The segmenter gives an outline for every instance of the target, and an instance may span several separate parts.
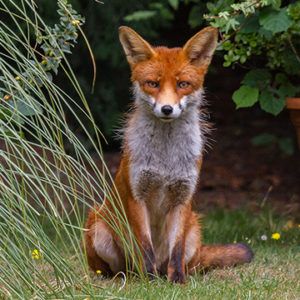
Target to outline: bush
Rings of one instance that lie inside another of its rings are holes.
[[[258,102],[262,110],[275,115],[279,114],[284,108],[286,98],[295,96],[300,90],[297,84],[299,80],[300,58],[300,53],[296,51],[300,48],[300,1],[293,1],[293,3],[286,1],[265,0],[257,1],[252,0],[242,1],[217,1],[207,4],[211,14],[205,16],[212,26],[218,27],[222,36],[222,42],[219,49],[225,52],[224,59],[224,67],[243,65],[249,70],[241,83],[241,87],[233,94],[233,100],[238,108],[243,107],[250,107]]]

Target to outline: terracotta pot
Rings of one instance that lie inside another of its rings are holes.
[[[290,117],[293,124],[296,130],[297,137],[298,143],[298,147],[300,150],[300,97],[298,98],[287,98],[286,101],[286,106],[290,111]]]

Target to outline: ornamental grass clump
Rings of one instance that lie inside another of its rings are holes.
[[[101,202],[104,198],[119,197],[111,184],[111,179],[103,160],[100,142],[101,133],[95,124],[86,99],[67,59],[67,55],[71,54],[79,35],[83,33],[80,27],[84,24],[84,20],[66,0],[58,0],[58,20],[56,25],[49,27],[44,21],[38,10],[38,5],[29,0],[0,0],[0,150],[0,298],[26,299],[31,298],[64,297],[73,297],[74,293],[92,294],[90,275],[85,259],[85,248],[82,244],[83,226],[87,209],[93,207],[96,202]],[[119,227],[128,228],[127,220],[120,213],[119,224],[110,224],[120,236],[128,255],[133,253],[135,242],[129,228],[126,241]],[[93,158],[85,146],[76,136],[66,120],[66,113],[77,122],[80,129],[85,134],[93,152]],[[70,82],[77,96],[72,98],[53,81],[58,72],[62,73]],[[85,123],[78,117],[79,113],[85,117]],[[101,168],[96,164],[95,160],[101,161]],[[66,145],[73,155],[66,151]]]

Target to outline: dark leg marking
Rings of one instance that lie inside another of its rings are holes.
[[[160,276],[163,276],[167,275],[168,271],[168,266],[169,258],[167,258],[160,266],[158,272]]]
[[[144,263],[147,274],[151,277],[153,277],[155,276],[157,272],[156,269],[155,256],[153,248],[149,242],[144,242],[142,247]]]
[[[178,283],[182,284],[185,283],[185,274],[183,257],[184,253],[184,248],[182,244],[182,242],[177,242],[177,243],[174,248],[173,248],[168,267],[168,279],[172,282]]]

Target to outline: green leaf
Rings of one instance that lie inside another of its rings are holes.
[[[203,22],[202,14],[204,14],[199,6],[194,6],[191,10],[189,15],[188,22],[191,28],[194,28],[201,25]]]
[[[255,104],[258,100],[259,91],[258,88],[250,87],[251,86],[242,85],[238,90],[234,92],[233,96],[233,100],[235,103],[236,104],[236,108],[251,107]]]
[[[293,23],[291,19],[289,17],[286,9],[274,10],[267,9],[267,10],[262,11],[259,18],[259,22],[263,27],[265,29],[272,32],[273,34],[276,33],[286,31]]]
[[[10,104],[12,108],[18,111],[21,115],[26,116],[32,116],[40,114],[44,113],[43,112],[41,105],[36,102],[28,104],[23,101],[19,101],[21,100],[13,102]]]
[[[225,31],[226,35],[231,29],[235,31],[240,24],[238,20],[234,18],[230,18],[232,19],[226,20]]]
[[[276,9],[280,9],[281,4],[281,0],[273,0],[272,3],[273,7]]]
[[[240,33],[253,33],[258,31],[260,27],[259,23],[259,19],[257,14],[247,17],[248,18],[243,17],[243,20],[240,20],[241,25],[242,23],[242,29],[241,27]]]
[[[259,101],[261,109],[276,116],[277,115],[282,111],[285,105],[285,97],[277,97],[271,92],[267,90],[265,90],[260,94]]]
[[[273,134],[267,133],[263,133],[256,136],[251,139],[251,143],[255,146],[264,146],[272,144],[276,142],[276,136]]]
[[[281,0],[264,0],[264,4],[267,5],[272,5],[275,9],[279,9],[281,5]]]
[[[168,0],[168,1],[170,5],[170,7],[171,5],[173,9],[177,10],[177,8],[178,10],[179,0]]]
[[[246,74],[242,82],[242,84],[253,87],[262,87],[268,84],[270,84],[269,83],[271,79],[271,75],[269,71],[265,69],[253,69]]]
[[[290,49],[286,49],[284,54],[284,58],[282,63],[284,68],[285,72],[290,75],[299,75],[300,65],[300,63],[293,51]],[[299,47],[298,44],[297,47]]]
[[[124,17],[124,20],[128,22],[135,21],[137,21],[149,19],[156,15],[157,12],[156,11],[146,10],[142,10],[140,11],[136,11],[133,13]]]
[[[287,137],[288,138],[281,138],[278,140],[278,144],[280,149],[284,154],[288,155],[292,155],[294,152],[294,144],[292,139]]]
[[[224,67],[229,67],[231,65],[231,61],[225,61],[223,64]]]
[[[284,85],[284,84],[288,83],[289,80],[287,76],[283,73],[277,73],[275,77],[275,83],[280,85]]]
[[[288,6],[288,11],[287,9],[288,14],[291,18],[295,20],[299,20],[300,18],[300,3],[299,1],[294,3]]]
[[[288,83],[285,84],[280,86],[279,90],[278,88],[278,94],[281,95],[279,96],[284,98],[289,97],[294,97],[296,94],[298,90],[297,87],[288,82]]]
[[[206,5],[209,12],[213,14],[216,14],[216,5],[214,3],[210,2],[209,1]]]
[[[271,31],[267,30],[263,27],[260,27],[258,31],[258,34],[262,36],[269,41],[271,41],[273,37],[273,33]]]

